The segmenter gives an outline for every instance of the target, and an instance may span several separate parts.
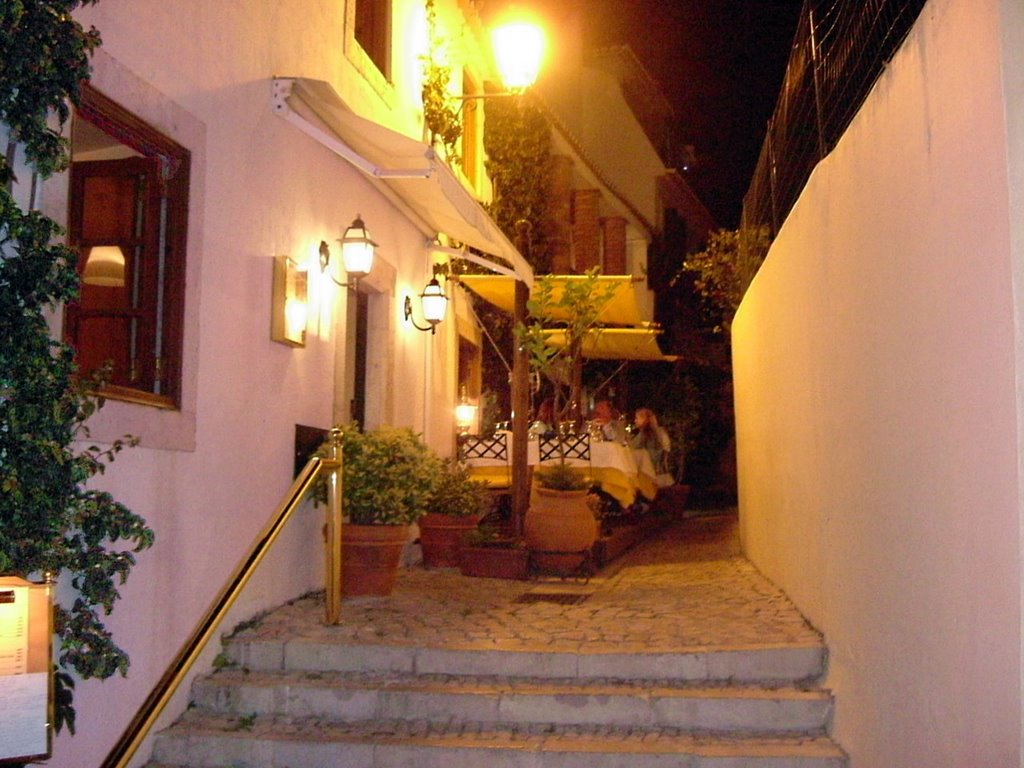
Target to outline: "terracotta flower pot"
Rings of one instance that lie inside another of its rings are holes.
[[[529,551],[523,547],[467,546],[462,548],[459,555],[460,561],[459,565],[461,573],[465,576],[508,579],[513,580],[524,580],[528,577]]]
[[[342,526],[342,582],[343,594],[347,596],[384,596],[392,594],[403,549],[409,538],[410,527],[401,525],[356,525],[347,523]]]
[[[540,569],[561,572],[571,572],[585,561],[587,553],[597,540],[599,529],[597,520],[588,503],[589,490],[561,491],[540,487],[536,487],[524,523],[524,532],[527,545],[534,554],[534,562]]]
[[[424,563],[425,567],[459,567],[459,553],[464,537],[477,527],[481,516],[456,516],[434,513],[429,513],[418,521]]]

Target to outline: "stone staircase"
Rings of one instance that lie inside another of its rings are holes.
[[[847,768],[847,757],[828,735],[833,699],[814,682],[821,677],[827,650],[819,643],[625,653],[494,650],[330,642],[320,637],[263,639],[242,634],[224,646],[232,664],[196,681],[192,706],[178,722],[156,737],[151,768],[396,768],[404,765],[419,768],[576,768],[682,766],[689,768]]]

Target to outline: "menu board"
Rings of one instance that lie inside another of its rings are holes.
[[[50,584],[35,584],[16,577],[2,577],[0,581],[0,761],[21,758],[47,757],[50,750],[50,688],[50,650],[52,639]]]

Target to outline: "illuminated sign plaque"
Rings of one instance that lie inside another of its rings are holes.
[[[37,584],[15,577],[1,577],[0,582],[0,761],[19,759],[38,759],[50,757],[51,747],[52,701],[51,662],[52,624],[51,584]]]

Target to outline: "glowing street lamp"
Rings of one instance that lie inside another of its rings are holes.
[[[514,21],[495,28],[492,34],[495,58],[505,86],[512,90],[520,90],[528,88],[536,82],[545,50],[545,40],[543,31],[537,25],[524,21]]]

